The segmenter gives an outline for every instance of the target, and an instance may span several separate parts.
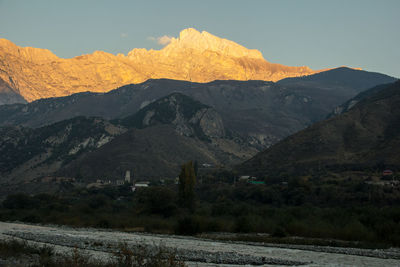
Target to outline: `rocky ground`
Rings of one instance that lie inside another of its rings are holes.
[[[97,259],[107,260],[120,244],[124,243],[131,247],[140,245],[149,247],[162,246],[166,249],[175,250],[178,257],[186,262],[190,266],[238,266],[243,265],[250,266],[254,265],[263,266],[294,266],[298,265],[309,266],[400,266],[400,249],[377,250],[294,245],[280,245],[256,243],[214,241],[190,237],[157,235],[149,234],[128,233],[95,229],[76,229],[67,227],[51,226],[42,226],[13,223],[0,222],[0,239],[8,239],[12,238],[26,240],[32,244],[53,246],[56,252],[63,254],[69,252],[75,247]],[[0,261],[0,265],[5,262]]]

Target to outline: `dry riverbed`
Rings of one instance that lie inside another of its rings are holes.
[[[22,239],[37,245],[51,245],[57,253],[66,254],[76,247],[96,259],[107,260],[120,244],[124,243],[130,246],[138,246],[155,247],[161,245],[166,249],[175,250],[178,257],[186,262],[190,266],[238,266],[242,265],[273,266],[392,266],[400,266],[400,249],[378,250],[347,248],[339,248],[316,246],[288,245],[280,245],[257,243],[215,241],[190,237],[118,232],[95,229],[79,229],[61,226],[42,226],[14,223],[0,222],[0,239]]]

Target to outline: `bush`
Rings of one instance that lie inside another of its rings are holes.
[[[28,195],[21,193],[17,193],[19,194],[8,195],[6,199],[3,202],[3,207],[9,209],[30,209],[36,206],[36,201]]]
[[[99,228],[111,228],[112,224],[108,221],[110,220],[104,219],[102,219],[98,221],[95,226]]]
[[[90,198],[89,203],[90,208],[97,209],[106,205],[109,201],[109,200],[106,196],[102,195],[98,195]]]
[[[287,234],[284,228],[280,226],[279,226],[277,227],[276,227],[271,236],[274,237],[282,238],[287,236]]]
[[[121,244],[118,252],[114,253],[114,262],[115,266],[125,266],[134,267],[138,266],[151,267],[183,267],[185,266],[184,262],[177,260],[176,251],[172,251],[165,248],[161,245],[154,247],[149,247],[138,244],[132,247],[128,247],[127,244]]]
[[[22,221],[26,222],[35,223],[41,223],[42,221],[42,219],[38,216],[34,214],[31,214],[22,218]]]
[[[176,196],[173,191],[167,188],[159,187],[155,187],[153,188],[144,188],[138,191],[138,202],[144,205],[145,211],[146,213],[163,215],[164,217],[168,217],[172,216],[175,212],[177,208],[175,202],[176,200]]]
[[[179,219],[176,226],[175,231],[176,234],[187,235],[193,235],[200,232],[200,225],[198,220],[193,216],[186,216],[186,217]]]
[[[29,246],[28,245],[26,241],[19,241],[14,239],[6,241],[7,240],[1,240],[0,243],[0,255],[6,258],[10,257],[14,257],[23,254],[32,254],[37,252],[37,249],[34,248]]]
[[[248,216],[239,216],[235,222],[235,231],[237,232],[248,233],[253,231],[253,226],[251,221]]]

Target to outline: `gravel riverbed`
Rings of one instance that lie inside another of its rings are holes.
[[[0,239],[7,239],[12,238],[25,240],[40,245],[52,245],[57,253],[67,253],[76,247],[95,258],[103,260],[109,259],[113,252],[123,243],[129,246],[139,246],[156,247],[160,245],[168,250],[175,250],[178,257],[190,266],[315,266],[400,266],[400,249],[378,250],[313,246],[267,244],[248,242],[235,242],[215,241],[190,237],[119,232],[94,229],[87,229],[53,226],[42,226],[14,223],[0,222]]]

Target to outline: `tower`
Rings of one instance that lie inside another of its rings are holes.
[[[131,183],[131,179],[130,170],[127,170],[125,174],[125,182],[130,183]]]

